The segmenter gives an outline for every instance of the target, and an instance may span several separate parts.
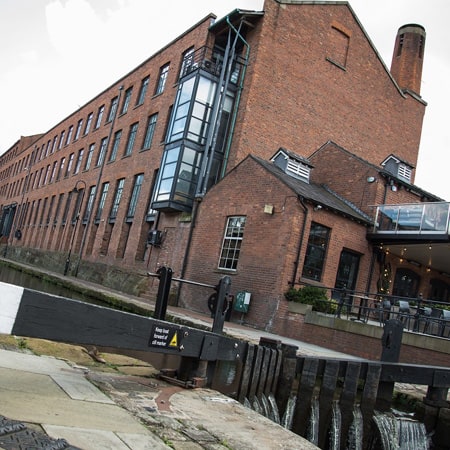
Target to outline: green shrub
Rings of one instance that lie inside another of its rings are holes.
[[[329,300],[326,294],[326,290],[323,288],[312,286],[305,286],[298,289],[292,287],[285,293],[285,297],[288,301],[292,301],[298,303],[307,304],[312,305],[314,311],[325,312],[329,312],[330,307]]]

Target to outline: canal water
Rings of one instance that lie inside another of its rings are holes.
[[[44,279],[37,273],[33,274],[23,270],[9,266],[0,261],[0,281],[18,286],[43,292],[50,294],[72,299],[84,301],[97,304],[104,305],[104,303],[97,301],[92,297],[83,294],[70,289],[62,285]]]
[[[0,260],[0,281],[30,289],[75,300],[83,301],[89,303],[112,308],[115,307],[93,297],[84,295],[82,293],[74,291],[64,286],[56,284],[50,281],[43,279],[38,273],[34,274],[6,265]],[[180,363],[180,357],[175,355],[167,355],[159,353],[148,352],[97,346],[98,350],[105,353],[117,353],[132,357],[150,363],[157,369],[166,368],[171,368],[176,369]]]

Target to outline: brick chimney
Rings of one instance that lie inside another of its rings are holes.
[[[420,95],[424,50],[426,33],[423,26],[416,24],[408,24],[399,28],[396,39],[391,68],[391,73],[394,78],[402,90],[410,90]]]

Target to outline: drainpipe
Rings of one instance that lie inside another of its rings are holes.
[[[300,239],[297,250],[296,260],[294,264],[294,269],[292,279],[293,280],[289,283],[293,286],[295,285],[295,280],[296,278],[299,265],[299,260],[301,251],[303,244],[305,230],[308,217],[309,210],[305,204],[304,202],[304,198],[301,196],[297,196],[298,200],[303,209],[304,213],[304,215],[302,227],[300,237]]]
[[[79,269],[86,241],[88,229],[90,228],[90,224],[96,201],[99,191],[104,168],[107,158],[109,148],[120,103],[123,88],[122,84],[119,88],[119,91],[117,104],[114,116],[112,119],[107,139],[105,152],[99,171],[96,183],[92,204],[90,209],[88,212],[88,216],[86,219],[86,225],[83,231],[82,238],[80,246],[79,255],[75,269],[74,274],[75,277],[79,277],[78,276]],[[88,200],[89,203],[89,197]]]
[[[226,20],[230,28],[234,30],[246,47],[245,64],[244,64],[236,97],[235,103],[234,110],[231,123],[229,136],[227,142],[226,148],[224,154],[224,158],[222,167],[221,178],[223,178],[225,174],[230,151],[232,139],[234,132],[236,122],[237,118],[238,108],[240,101],[242,91],[250,52],[250,46],[244,38],[235,28],[230,22],[228,15]]]

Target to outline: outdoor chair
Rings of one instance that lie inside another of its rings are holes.
[[[408,301],[399,301],[398,304],[399,305],[398,312],[398,320],[401,321],[406,329],[409,329],[411,316],[410,313],[410,306]]]
[[[414,331],[419,332],[421,331],[421,324],[423,324],[423,333],[425,333],[427,328],[427,325],[431,317],[432,312],[432,308],[430,307],[421,307],[420,309],[419,307],[418,315],[415,319],[414,326]]]
[[[450,337],[450,310],[442,310],[441,320],[441,324],[440,336],[445,337]],[[446,330],[448,330],[446,335],[445,332]]]
[[[441,318],[442,314],[442,310],[438,308],[431,308],[431,314],[427,321],[426,321],[423,332],[427,334],[434,335],[440,335],[442,321]]]

